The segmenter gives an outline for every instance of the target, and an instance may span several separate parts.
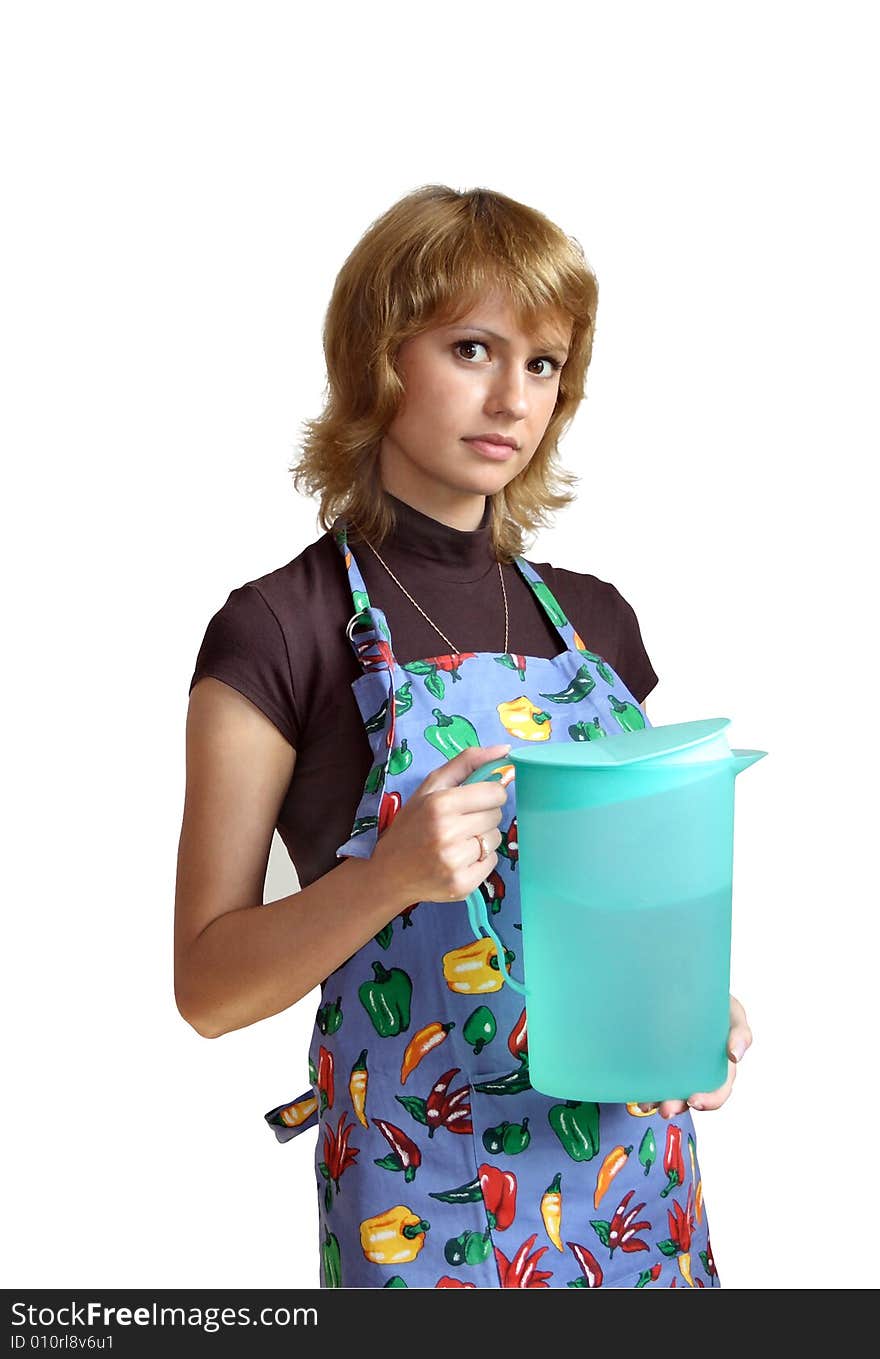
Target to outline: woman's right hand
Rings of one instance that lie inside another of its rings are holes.
[[[378,838],[371,858],[384,890],[402,907],[419,901],[464,900],[496,868],[501,834],[499,827],[512,773],[502,781],[490,779],[463,786],[463,781],[479,767],[504,755],[510,747],[501,744],[487,747],[469,747],[442,766],[432,771],[405,801],[395,817]],[[477,837],[482,834],[487,853],[485,858],[480,858]]]

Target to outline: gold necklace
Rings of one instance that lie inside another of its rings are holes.
[[[451,654],[461,654],[459,650],[429,617],[413,598],[387,565],[373,546],[368,542],[366,544],[378,559],[380,563],[411,602],[419,611],[431,627],[435,629],[451,649]],[[504,654],[508,654],[509,640],[509,622],[508,605],[501,564],[499,560],[498,567],[504,603],[505,617],[505,629]]]

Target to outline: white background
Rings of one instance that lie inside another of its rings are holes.
[[[0,36],[3,214],[5,784],[5,1283],[23,1287],[318,1286],[312,1135],[279,1146],[262,1113],[301,1091],[317,992],[283,1014],[212,1042],[199,1037],[176,1013],[172,989],[172,898],[184,787],[184,729],[189,679],[206,624],[233,588],[287,562],[318,535],[314,504],[295,496],[289,472],[303,421],[321,409],[323,315],[337,269],[370,221],[422,183],[493,187],[540,209],[581,241],[600,282],[600,309],[587,397],[562,450],[582,478],[580,499],[527,554],[613,581],[636,610],[660,682],[647,704],[654,724],[729,715],[732,744],[770,751],[737,782],[732,990],[744,1001],[756,1038],[724,1109],[695,1115],[712,1243],[724,1287],[875,1287],[876,1149],[876,502],[878,329],[877,82],[868,3],[475,4],[470,6],[153,3],[6,6]],[[276,839],[264,895],[271,901],[297,885]]]

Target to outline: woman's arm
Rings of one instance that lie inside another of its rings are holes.
[[[216,1037],[286,1009],[319,984],[389,922],[409,902],[396,900],[370,860],[348,858],[303,890],[268,904],[261,904],[266,871],[277,816],[295,768],[296,752],[255,704],[221,681],[206,676],[192,687],[186,725],[186,793],[178,855],[175,906],[174,957],[175,999],[181,1015],[204,1037]]]

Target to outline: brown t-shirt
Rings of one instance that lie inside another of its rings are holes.
[[[276,826],[303,887],[338,865],[334,850],[347,840],[373,758],[350,684],[363,673],[346,638],[345,628],[354,611],[345,564],[331,531],[326,532],[286,565],[232,590],[224,606],[209,620],[190,684],[211,675],[242,693],[266,714],[297,752],[294,773]],[[395,530],[378,551],[428,616],[445,632],[457,651],[485,651],[504,646],[504,603],[489,534],[489,501],[480,528],[466,532],[444,525],[391,496],[398,520]],[[613,585],[598,578],[528,559],[556,597],[586,646],[607,661],[641,703],[658,683],[634,611]],[[446,642],[418,611],[352,529],[348,537],[372,603],[386,614],[398,663],[449,652]],[[502,566],[509,611],[509,652],[548,658],[562,651],[562,642],[515,565]]]

